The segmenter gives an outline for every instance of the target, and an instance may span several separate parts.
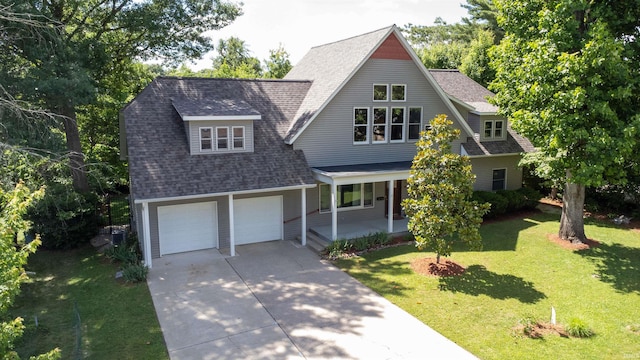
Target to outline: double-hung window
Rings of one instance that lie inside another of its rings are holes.
[[[369,115],[369,108],[354,108],[353,122],[354,127],[353,144],[366,144],[368,141]]]
[[[216,127],[216,150],[227,150],[230,148],[229,145],[229,128],[227,127]]]
[[[387,107],[381,107],[379,108],[373,108],[373,115],[372,138],[372,143],[383,143],[387,141]]]
[[[338,185],[336,194],[337,206],[338,209],[348,209],[369,208],[374,206],[374,188],[373,183],[365,183],[363,184],[354,184]],[[329,184],[321,184],[319,188],[320,190],[320,213],[331,212],[331,189]]]
[[[199,127],[200,137],[200,151],[211,151],[212,149],[212,128],[210,127],[201,127],[200,129]]]
[[[392,107],[391,110],[391,142],[404,142],[405,124],[405,107]]]
[[[244,150],[245,146],[244,126],[234,126],[233,128],[232,126],[233,142],[233,149],[236,150]]]
[[[420,139],[421,124],[422,120],[422,108],[418,107],[411,107],[409,109],[408,132],[408,140],[412,141]]]
[[[492,190],[496,191],[497,190],[502,190],[506,189],[506,169],[494,169],[492,172]]]

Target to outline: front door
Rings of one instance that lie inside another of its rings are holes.
[[[401,206],[402,198],[403,180],[398,180],[394,182],[393,209],[393,216],[395,220],[402,219],[402,204]],[[385,217],[388,217],[388,205],[389,195],[388,182],[385,182],[385,192],[386,196],[385,207]]]

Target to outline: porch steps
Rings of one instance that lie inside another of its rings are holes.
[[[307,246],[316,253],[321,254],[324,250],[331,242],[323,236],[318,234],[311,230],[307,232]]]

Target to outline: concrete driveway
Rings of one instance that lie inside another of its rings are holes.
[[[473,355],[433,330],[329,263],[321,260],[310,250],[288,241],[277,241],[237,247],[237,257],[226,257],[213,250],[171,255],[155,260],[148,277],[149,287],[171,359],[476,359]]]

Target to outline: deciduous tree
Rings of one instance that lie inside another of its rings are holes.
[[[495,81],[491,87],[497,94],[493,99],[503,115],[509,118],[514,129],[531,140],[546,164],[545,171],[552,178],[560,178],[565,184],[559,237],[578,243],[587,239],[584,232],[583,209],[586,187],[626,182],[628,163],[639,155],[634,152],[640,132],[640,110],[638,106],[640,95],[640,1],[632,0],[611,2],[568,0],[537,0],[519,1],[495,0],[499,13],[498,20],[506,35],[493,54],[493,65],[497,72]]]
[[[444,115],[439,115],[431,121],[431,129],[421,134],[421,138],[417,143],[417,152],[414,158],[408,182],[408,198],[403,201],[403,207],[409,218],[408,228],[414,236],[417,248],[432,247],[436,253],[438,264],[441,256],[449,256],[452,251],[452,245],[456,234],[458,239],[469,244],[473,249],[482,246],[479,230],[483,215],[489,210],[489,204],[480,204],[472,200],[474,177],[469,158],[452,152],[451,142],[459,138],[461,130],[452,128],[452,122]]]

